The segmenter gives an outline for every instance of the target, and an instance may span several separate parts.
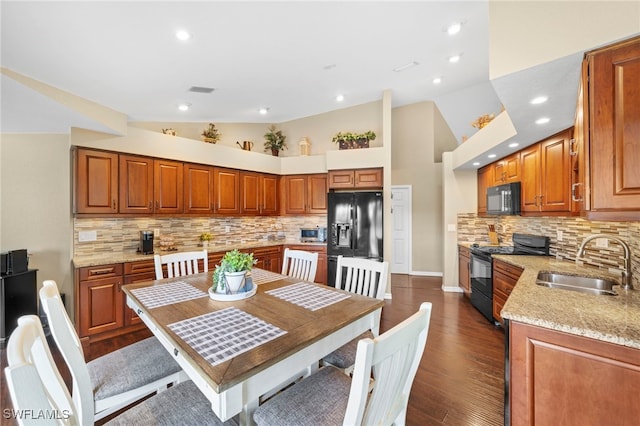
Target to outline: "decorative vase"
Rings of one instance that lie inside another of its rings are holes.
[[[211,138],[205,137],[203,139],[204,142],[209,143],[216,144],[217,140],[215,138]]]
[[[277,149],[273,149],[272,147],[271,151],[273,156],[274,156],[278,157],[279,155],[279,150]]]
[[[228,286],[229,292],[234,294],[238,292],[240,288],[244,287],[246,274],[247,271],[241,271],[239,272],[225,272],[226,285]]]
[[[208,248],[209,244],[209,241],[208,241],[204,240],[206,241],[202,241],[202,247],[204,248]]]

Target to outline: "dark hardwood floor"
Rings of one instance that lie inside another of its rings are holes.
[[[409,403],[407,421],[407,426],[452,425],[503,425],[504,359],[504,332],[489,323],[470,303],[462,294],[441,292],[441,278],[392,275],[393,299],[386,301],[381,320],[381,332],[387,330],[418,310],[420,303],[428,301],[433,303],[431,323],[425,352],[414,382]],[[0,383],[1,425],[17,425],[16,420],[4,418],[11,404],[3,373]],[[92,356],[96,357],[129,343],[132,339],[120,339],[92,347]],[[0,363],[3,370],[6,365],[6,350],[0,350]],[[55,360],[60,367],[63,363],[52,344]],[[69,385],[69,373],[63,366],[60,371]]]

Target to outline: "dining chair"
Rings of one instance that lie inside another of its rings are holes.
[[[156,279],[170,278],[200,273],[198,261],[203,261],[203,272],[208,272],[208,261],[207,250],[201,250],[203,251],[182,252],[163,255],[154,255],[154,259]],[[167,270],[167,276],[163,276],[163,265],[165,265]]]
[[[71,372],[73,385],[72,392],[73,400],[79,410],[80,424],[91,424],[154,392],[162,392],[169,384],[173,384],[186,380],[187,376],[169,353],[155,337],[150,337],[104,355],[89,362],[85,362],[82,346],[64,307],[55,280],[45,280],[39,294],[42,307],[47,317],[52,335],[60,352]]]
[[[83,417],[83,412],[92,411],[84,405],[89,400],[84,398],[75,399],[71,397],[52,356],[39,318],[33,315],[19,317],[17,327],[10,336],[7,348],[7,366],[5,370],[9,391],[14,409],[40,416],[48,417],[35,419],[24,416],[17,416],[19,425],[45,424],[50,425],[94,425],[93,418]],[[128,409],[106,423],[108,425],[207,425],[226,426],[235,425],[233,421],[221,422],[213,412],[209,401],[197,388],[192,381],[187,380],[151,397]]]
[[[388,274],[388,261],[379,262],[369,259],[338,256],[337,261],[336,279],[335,284],[336,288],[353,293],[383,300],[386,289],[386,285]],[[355,361],[357,344],[360,339],[367,338],[375,338],[373,332],[369,330],[336,350],[322,359],[322,364],[330,364],[343,370],[346,374],[350,374],[353,368]]]
[[[318,256],[318,252],[310,252],[299,250],[293,250],[286,247],[284,254],[282,270],[282,274],[305,281],[314,282],[317,270]]]
[[[278,394],[258,407],[254,413],[253,418],[258,425],[284,425],[303,424],[307,426],[316,425],[404,425],[410,391],[423,354],[427,339],[432,307],[431,302],[423,302],[418,312],[386,332],[373,339],[366,338],[358,342],[356,361],[352,379],[347,376],[340,370],[332,366],[323,367],[313,374]],[[372,376],[374,380],[371,394],[369,389]]]

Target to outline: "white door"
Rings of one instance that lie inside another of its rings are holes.
[[[412,186],[392,186],[392,222],[393,226],[392,233],[392,260],[390,269],[392,273],[409,274],[411,267],[411,194]]]

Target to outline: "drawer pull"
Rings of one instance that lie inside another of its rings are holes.
[[[114,272],[113,268],[106,268],[102,269],[99,269],[91,270],[90,274],[93,275],[103,275],[107,274],[112,273]]]

